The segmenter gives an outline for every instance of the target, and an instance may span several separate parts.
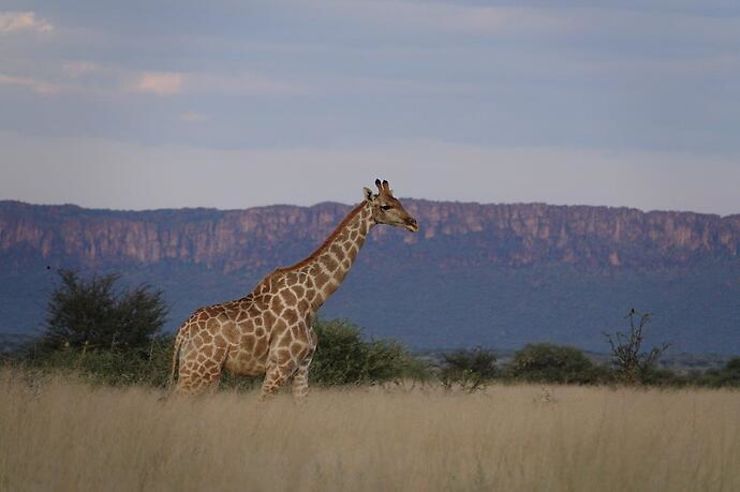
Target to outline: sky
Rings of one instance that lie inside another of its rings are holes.
[[[72,203],[95,208],[136,209],[193,207],[242,208],[279,203],[308,205],[324,201],[358,202],[376,177],[388,179],[399,197],[490,203],[535,202],[636,207],[645,210],[687,210],[725,215],[740,212],[740,4],[736,0],[546,1],[275,0],[259,2],[242,0],[112,1],[90,0],[24,1],[4,0],[0,4],[0,198],[37,203]]]

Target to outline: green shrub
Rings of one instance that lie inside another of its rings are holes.
[[[318,347],[311,366],[309,378],[312,382],[321,385],[344,385],[382,382],[410,377],[423,377],[424,371],[421,366],[398,342],[386,340],[363,341],[360,328],[348,322],[335,320],[326,322],[318,322],[314,327],[319,340]]]
[[[606,380],[607,370],[597,366],[580,351],[576,348],[545,343],[529,344],[516,353],[509,367],[509,372],[512,377],[529,382],[590,384],[594,384]]]
[[[724,367],[720,369],[709,370],[695,378],[695,383],[702,386],[706,386],[718,388],[721,387],[740,387],[740,357],[734,357],[728,361]]]
[[[674,387],[686,386],[689,382],[689,377],[680,375],[675,372],[668,369],[653,366],[643,367],[640,373],[639,383],[642,384],[651,386]],[[624,381],[618,373],[617,376],[620,381]]]
[[[136,351],[146,352],[150,344],[162,328],[168,310],[162,299],[162,292],[144,285],[128,290],[117,289],[118,274],[95,275],[88,279],[81,278],[78,273],[70,270],[59,270],[59,276],[61,281],[51,294],[47,309],[46,329],[41,339],[39,349],[56,350],[69,348],[76,349],[121,351],[125,352]]]
[[[65,347],[51,351],[45,349],[36,353],[34,347],[30,349],[24,361],[25,366],[47,371],[75,373],[93,382],[115,386],[131,384],[140,384],[164,388],[167,382],[171,360],[173,340],[172,336],[160,336],[151,340],[147,350],[115,349],[96,349]]]
[[[457,384],[467,391],[472,391],[482,388],[485,382],[494,378],[497,374],[496,363],[496,358],[493,351],[478,347],[471,350],[462,349],[452,353],[443,355],[443,364],[439,374],[440,379],[444,387],[449,389]]]

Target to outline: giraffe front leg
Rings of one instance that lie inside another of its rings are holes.
[[[308,376],[311,359],[310,358],[301,362],[298,367],[293,378],[292,385],[292,393],[295,401],[299,403],[304,402],[306,397],[308,396],[309,390]]]
[[[262,385],[260,399],[262,401],[266,401],[276,394],[280,388],[291,375],[289,371],[279,365],[275,365],[270,367],[267,371]]]
[[[300,350],[297,355],[299,359],[298,366],[292,382],[292,392],[295,401],[299,403],[304,402],[309,392],[309,385],[308,378],[309,370],[318,342],[318,338],[309,321],[305,326],[306,330],[305,343],[305,347]]]
[[[290,356],[289,351],[283,348],[274,348],[268,356],[266,375],[263,382],[260,399],[264,401],[273,396],[280,388],[284,384],[286,380],[292,376],[296,369],[296,364]]]

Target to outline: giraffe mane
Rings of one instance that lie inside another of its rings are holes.
[[[300,268],[306,265],[322,254],[336,238],[344,227],[363,209],[367,202],[368,201],[364,201],[359,204],[351,211],[325,240],[311,255],[297,263],[290,266],[278,268],[277,270],[283,272]]]

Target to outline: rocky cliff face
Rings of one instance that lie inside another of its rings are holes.
[[[632,307],[656,313],[650,334],[655,342],[670,341],[675,351],[734,353],[740,352],[740,262],[738,258],[740,215],[726,217],[678,212],[644,212],[625,208],[548,206],[541,204],[488,205],[407,200],[407,208],[418,218],[422,232],[415,234],[386,227],[377,227],[343,286],[322,309],[321,316],[348,318],[366,328],[369,336],[394,338],[417,348],[476,346],[515,348],[537,340],[563,343],[593,350],[605,350],[603,332],[619,330],[625,312]],[[39,206],[13,202],[0,202],[0,333],[36,333],[43,325],[45,303],[57,279],[57,268],[78,268],[84,273],[95,271],[117,272],[129,286],[144,282],[162,289],[171,308],[167,330],[174,330],[196,307],[242,296],[270,269],[296,262],[315,250],[351,207],[327,202],[311,207],[277,206],[229,211],[195,209],[134,212],[83,209],[75,206]]]
[[[740,237],[740,215],[723,217],[685,212],[642,212],[637,209],[534,204],[483,205],[479,204],[406,200],[408,210],[417,217],[423,229],[415,235],[385,227],[375,228],[370,241],[381,246],[366,248],[360,260],[373,263],[377,256],[401,252],[410,260],[429,262],[442,268],[465,267],[487,264],[518,266],[552,262],[611,268],[687,265],[704,258],[738,258]],[[260,269],[298,261],[322,241],[349,210],[349,206],[332,203],[319,204],[312,207],[276,206],[227,211],[192,209],[128,212],[84,209],[74,206],[41,206],[0,201],[0,251],[6,264],[17,265],[40,259],[55,264],[59,262],[93,266],[101,264],[149,264],[167,261],[195,263],[229,271],[245,268]]]

